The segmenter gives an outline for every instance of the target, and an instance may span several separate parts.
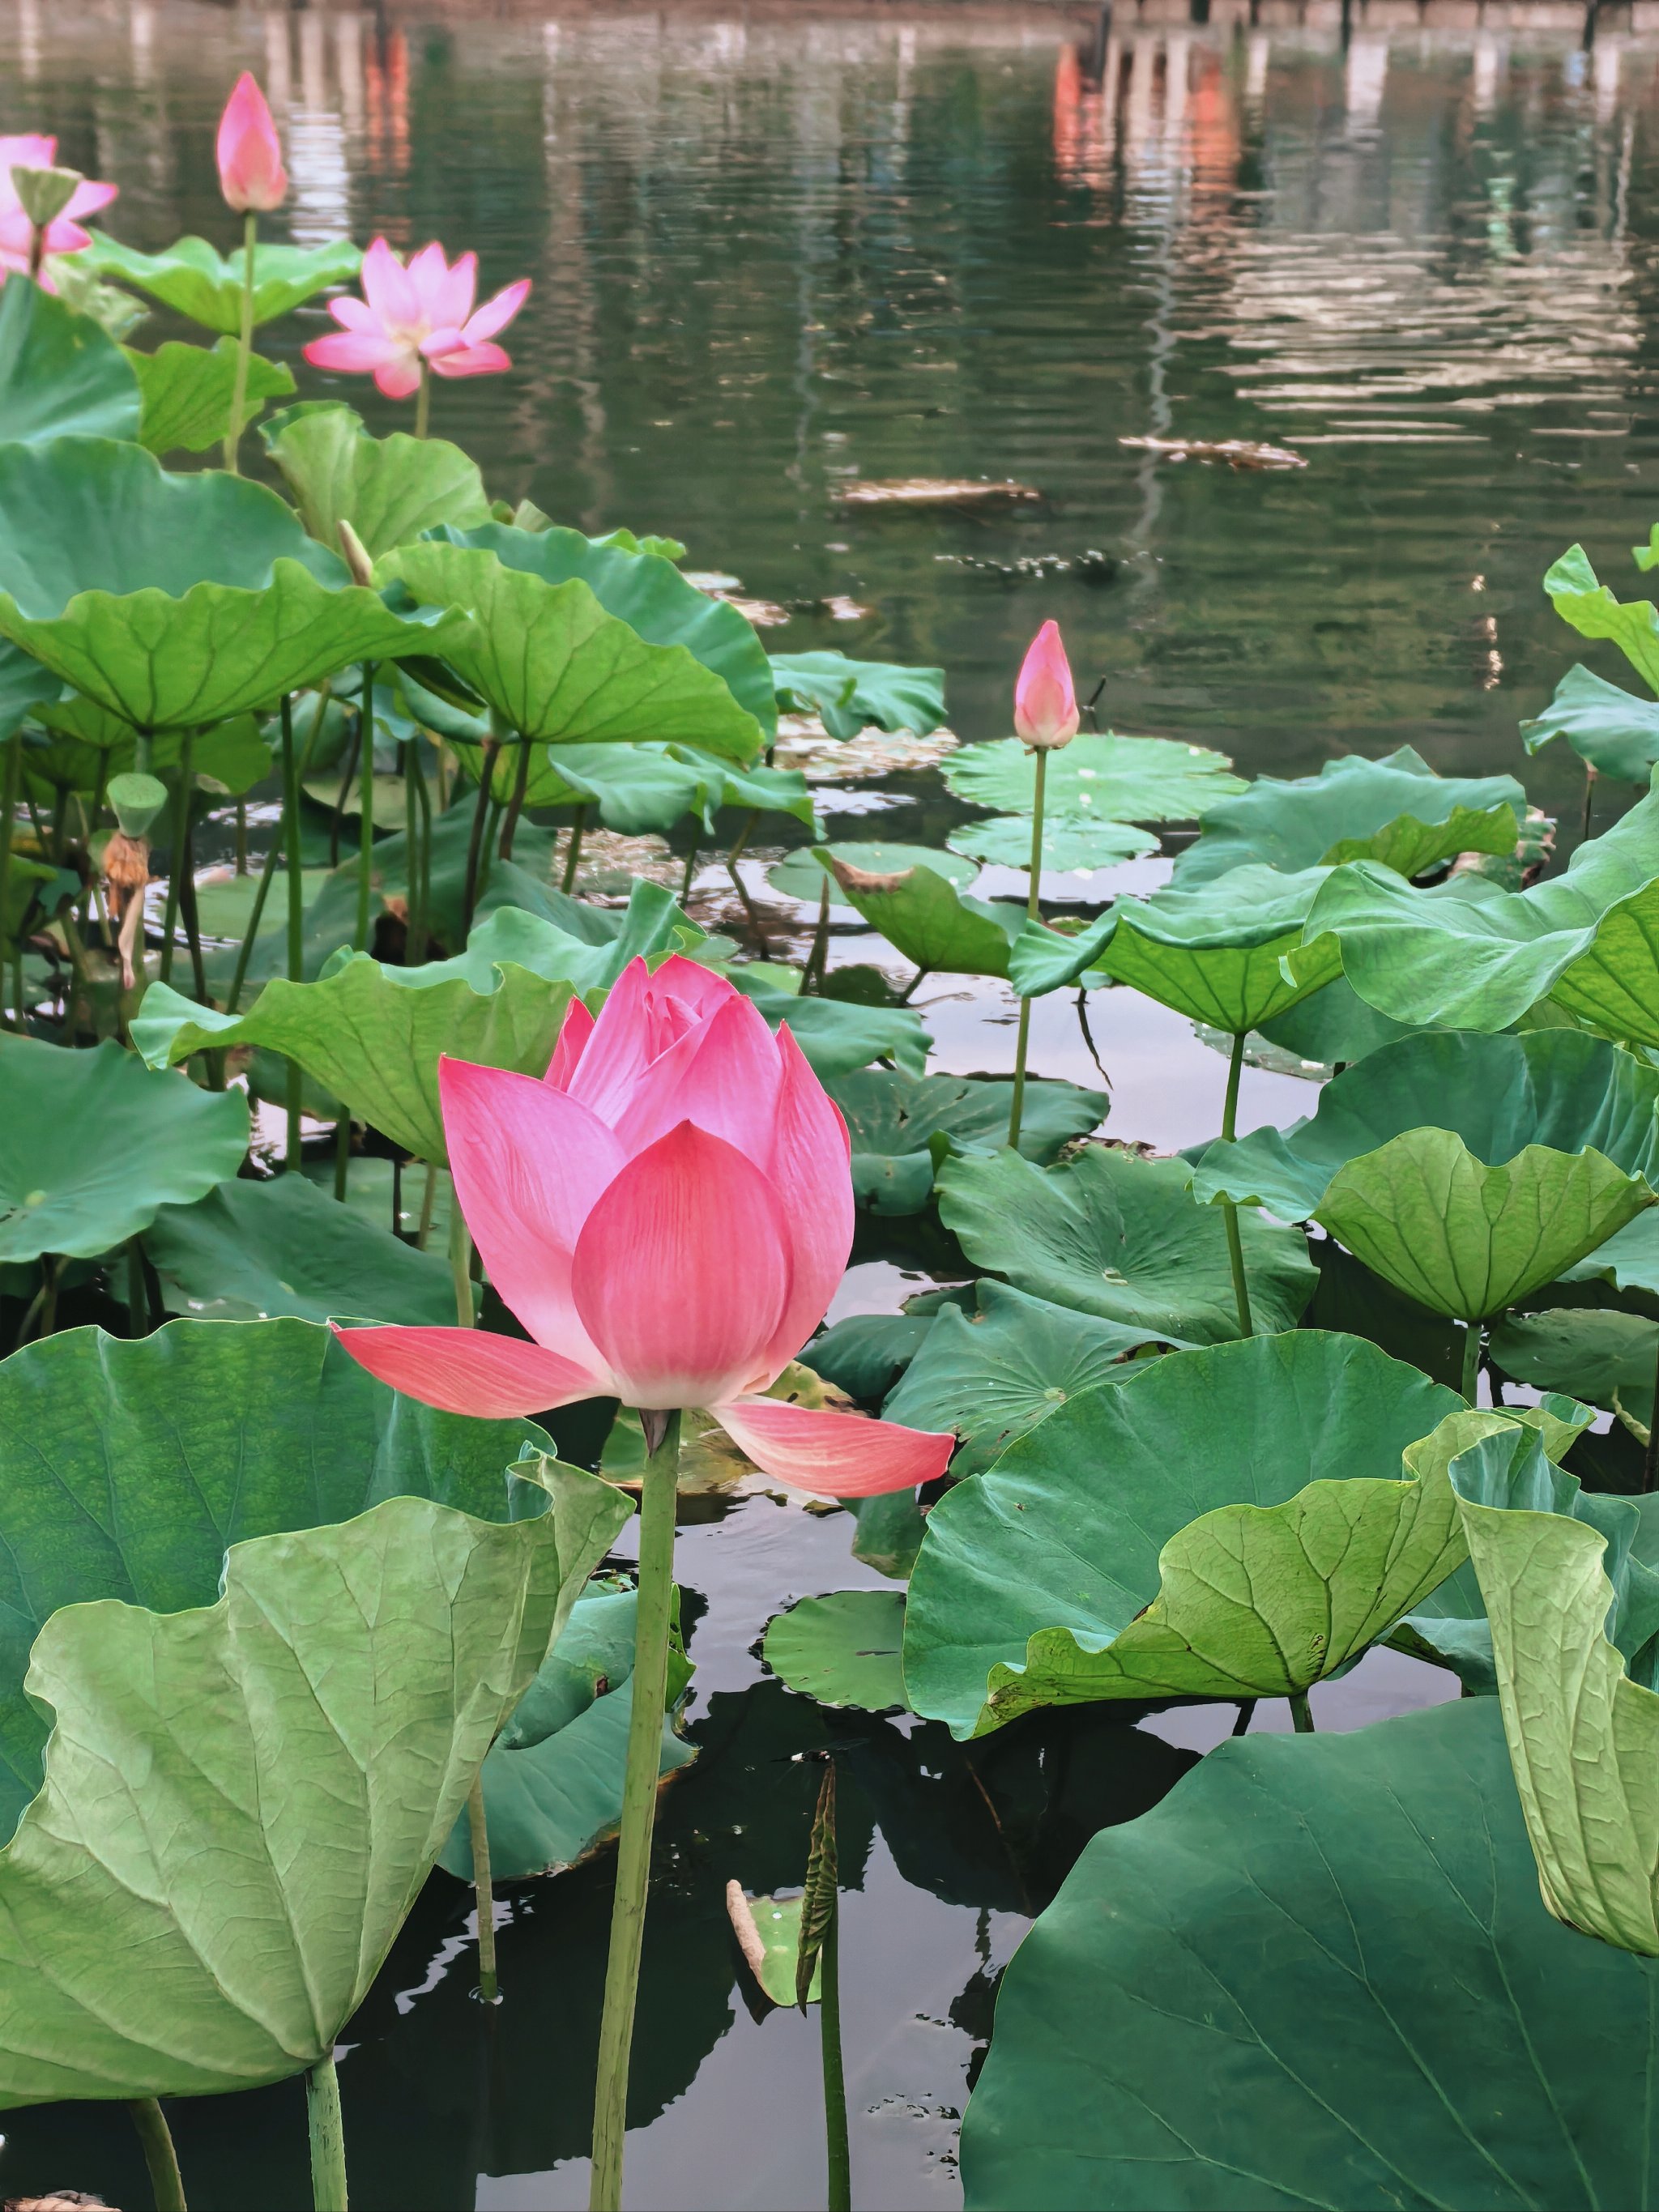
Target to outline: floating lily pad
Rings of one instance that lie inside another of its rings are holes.
[[[287,410],[264,427],[263,436],[269,454],[291,490],[304,525],[313,538],[336,552],[341,550],[339,522],[348,520],[372,560],[444,523],[468,525],[485,519],[489,505],[477,465],[458,447],[440,439],[418,439],[399,431],[380,439],[372,435],[355,410],[343,404],[313,402]]]
[[[974,881],[981,871],[978,864],[951,853],[922,846],[839,841],[832,843],[798,848],[769,870],[767,881],[772,889],[786,896],[817,904],[827,884],[832,908],[849,908],[851,903],[829,864],[836,859],[868,875],[896,876],[918,866],[925,866],[959,890]]]
[[[72,433],[122,441],[138,434],[139,388],[120,349],[90,318],[77,313],[27,278],[18,276],[0,288],[0,441],[36,443]]]
[[[1154,833],[1109,820],[1045,819],[1041,866],[1043,872],[1092,872],[1158,849],[1158,841]],[[1000,816],[974,823],[951,834],[951,848],[981,862],[1030,870],[1032,822],[1030,816]]]
[[[999,1995],[996,2035],[963,2127],[963,2179],[969,2212],[1073,2212],[1146,2203],[1152,2175],[1161,2206],[1192,2212],[1249,2203],[1395,2212],[1403,2205],[1504,2208],[1639,2204],[1652,2191],[1646,2127],[1655,2057],[1655,1969],[1577,1937],[1543,1910],[1494,1702],[1480,1698],[1315,1739],[1255,1734],[1212,1752],[1152,1814],[1097,1834],[1006,1972]]]
[[[874,874],[836,860],[831,867],[846,901],[904,957],[926,972],[1006,976],[1009,949],[1024,921],[1023,910],[1009,903],[991,904],[967,896],[931,864],[916,865],[898,874]]]
[[[877,1712],[907,1708],[901,1656],[905,1600],[903,1591],[854,1589],[803,1599],[771,1620],[762,1650],[767,1665],[792,1689],[822,1704]]]
[[[143,253],[100,233],[82,258],[91,270],[131,285],[199,325],[233,338],[240,331],[247,266],[241,249],[225,258],[200,237],[185,236],[157,256]],[[263,242],[255,246],[253,310],[254,327],[277,319],[325,289],[352,282],[361,268],[362,250],[343,238],[318,247],[303,248]]]
[[[855,1200],[878,1214],[907,1215],[925,1211],[933,1192],[935,1150],[945,1145],[953,1153],[989,1154],[1006,1144],[1012,1085],[1002,1079],[940,1075],[921,1078],[873,1069],[836,1080],[830,1091],[848,1125],[852,1145],[852,1173]],[[1019,1145],[1022,1156],[1047,1164],[1066,1143],[1095,1129],[1109,1110],[1106,1095],[1055,1080],[1030,1081],[1026,1087]]]
[[[1194,1200],[1190,1165],[1182,1159],[1143,1160],[1106,1146],[1089,1146],[1072,1163],[1044,1170],[1008,1152],[988,1160],[947,1161],[936,1178],[940,1218],[975,1266],[1005,1276],[1035,1296],[1170,1340],[1216,1342],[1237,1335],[1237,1313],[1222,1212]],[[1302,1235],[1246,1209],[1238,1218],[1252,1308],[1257,1328],[1267,1333],[1292,1327],[1312,1292],[1316,1276]]]
[[[1560,681],[1551,701],[1540,717],[1520,723],[1521,734],[1528,753],[1535,753],[1557,736],[1564,736],[1574,751],[1595,772],[1646,788],[1659,756],[1659,702],[1632,694],[1577,663]]]
[[[830,737],[847,741],[871,725],[888,732],[906,730],[925,737],[945,720],[944,670],[852,659],[835,649],[811,653],[769,655],[778,708],[782,712],[817,714]]]
[[[1108,733],[1082,733],[1048,758],[1045,811],[1056,820],[1080,816],[1122,823],[1155,823],[1190,819],[1203,813],[1212,802],[1245,790],[1245,784],[1231,774],[1230,759],[1218,753],[1182,742]],[[1035,801],[1035,757],[1016,738],[963,747],[940,767],[946,785],[959,799],[1002,812],[1030,815]]]
[[[73,1051],[32,1039],[8,1036],[0,1042],[0,1261],[21,1261],[46,1255],[94,1259],[150,1225],[163,1206],[192,1203],[238,1170],[246,1150],[249,1124],[246,1100],[233,1092],[206,1092],[181,1078],[153,1073],[112,1040],[88,1051]]]
[[[140,443],[158,458],[179,450],[199,453],[217,447],[228,432],[239,350],[235,338],[222,338],[212,349],[171,341],[150,355],[125,348],[126,358],[137,380],[142,410],[137,434]],[[242,419],[243,428],[260,412],[268,399],[293,392],[295,378],[287,366],[253,354],[249,356]],[[337,550],[337,540],[330,540],[331,550]]]
[[[1454,1394],[1361,1340],[1304,1331],[1168,1355],[1119,1385],[1082,1392],[1008,1447],[990,1471],[955,1488],[933,1509],[910,1585],[903,1668],[912,1707],[963,1737],[987,1733],[1035,1706],[1114,1698],[1286,1696],[1345,1666],[1465,1558],[1450,1483],[1402,1480],[1404,1450],[1458,1404]]]

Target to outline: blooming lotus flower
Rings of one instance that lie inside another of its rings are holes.
[[[1043,623],[1024,657],[1016,684],[1014,720],[1016,732],[1030,749],[1042,750],[1056,749],[1067,744],[1079,730],[1079,718],[1072,672],[1056,623],[1051,619]]]
[[[0,137],[0,271],[29,272],[35,229],[18,196],[11,174],[13,167],[47,169],[56,167],[57,139],[53,135],[24,134]],[[118,196],[118,187],[113,184],[82,179],[62,212],[46,227],[41,252],[46,256],[82,250],[91,243],[90,234],[77,220],[105,208]],[[44,289],[52,289],[42,272]]]
[[[675,955],[652,975],[640,958],[624,970],[597,1020],[573,1000],[544,1079],[446,1059],[440,1062],[441,1098],[456,1195],[492,1282],[534,1341],[460,1328],[383,1326],[337,1331],[349,1354],[380,1379],[430,1406],[485,1418],[514,1418],[602,1395],[644,1410],[704,1407],[749,1457],[775,1479],[828,1495],[861,1496],[910,1487],[944,1472],[954,1439],[764,1396],[823,1316],[844,1268],[854,1231],[849,1142],[844,1122],[785,1025],[775,1038],[757,1008],[725,979]]]
[[[239,212],[268,212],[280,206],[287,193],[289,183],[276,130],[268,105],[253,76],[245,71],[239,78],[222,113],[217,132],[216,155],[222,192],[229,208]]]
[[[383,238],[376,238],[364,256],[362,270],[362,298],[342,297],[330,301],[330,310],[343,329],[309,343],[304,356],[315,366],[350,373],[372,374],[380,390],[390,398],[409,398],[421,386],[422,365],[443,377],[465,377],[504,371],[511,367],[510,356],[490,340],[516,316],[532,287],[527,278],[509,285],[474,312],[477,256],[468,252],[451,267],[438,243],[424,246],[404,265]]]

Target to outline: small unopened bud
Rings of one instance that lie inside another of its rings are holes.
[[[1030,749],[1044,750],[1065,746],[1078,732],[1079,719],[1072,673],[1056,623],[1046,620],[1027,652],[1016,684],[1014,714],[1015,732]]]
[[[64,212],[83,179],[79,172],[57,167],[33,167],[21,165],[11,167],[10,177],[22,210],[37,230],[43,230]]]
[[[372,585],[374,564],[361,539],[348,520],[341,517],[337,526],[343,555],[355,583],[365,586]]]

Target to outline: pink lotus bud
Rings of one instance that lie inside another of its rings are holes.
[[[1014,724],[1017,735],[1032,750],[1056,749],[1067,744],[1079,730],[1079,718],[1072,672],[1056,623],[1051,619],[1043,623],[1025,655],[1015,688]]]
[[[241,74],[222,115],[216,142],[216,155],[222,195],[230,208],[237,211],[270,211],[282,204],[289,183],[276,128],[266,101],[252,74]]]

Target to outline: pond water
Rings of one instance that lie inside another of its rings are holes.
[[[1659,44],[1605,9],[1587,45],[1578,9],[1443,6],[1336,9],[1192,0],[1190,13],[943,7],[307,9],[0,0],[0,130],[57,129],[64,160],[122,186],[110,228],[143,247],[194,229],[230,244],[211,165],[212,126],[237,69],[263,76],[292,149],[291,234],[477,247],[487,287],[532,275],[509,378],[439,386],[434,423],[479,456],[493,489],[584,526],[665,530],[781,617],[768,643],[944,665],[952,726],[965,741],[1006,734],[1012,672],[1042,617],[1055,615],[1111,726],[1219,746],[1247,772],[1308,773],[1334,755],[1412,743],[1446,772],[1519,770],[1571,843],[1582,790],[1571,756],[1524,763],[1515,730],[1577,654],[1539,590],[1543,568],[1573,538],[1614,568],[1654,520]],[[967,1751],[935,1728],[828,1716],[769,1681],[753,1649],[768,1617],[798,1595],[880,1579],[849,1559],[851,1522],[760,1496],[683,1531],[699,1760],[665,1796],[636,2057],[627,2197],[635,2207],[813,2206],[823,2191],[815,2023],[746,2011],[722,1893],[799,1881],[821,1742],[844,1743],[842,1967],[856,2202],[866,2208],[955,2204],[954,2136],[1003,1964],[1092,1830],[1146,1808],[1231,1722],[1231,1708],[1031,1720]],[[504,2004],[474,2003],[468,1892],[436,1875],[349,2039],[341,2075],[358,2206],[579,2206],[611,1874],[605,1859],[500,1898]],[[1214,1133],[1223,1068],[1177,1018],[1121,990],[1094,1002],[1094,1039],[1113,1081],[1112,1133],[1169,1148]],[[177,2107],[174,2129],[197,2207],[307,2203],[301,2094],[297,2083],[258,2097]],[[69,2107],[11,2116],[0,2179],[8,2193],[69,2183],[131,2206],[148,2200],[121,2112]],[[824,788],[830,834],[939,841],[954,813],[933,778]],[[921,997],[947,1069],[1007,1066],[1012,1001],[937,985]],[[947,517],[846,505],[859,478],[1010,477],[1041,500]],[[1319,1725],[1341,1727],[1450,1693],[1453,1680],[1382,1653],[1314,1698]],[[1307,468],[1263,473],[1157,460],[1121,439],[1173,435],[1293,443]],[[927,1273],[925,1256],[862,1245],[836,1310],[889,1310]],[[1037,1004],[1034,1066],[1095,1079],[1068,994]],[[1249,1071],[1241,1127],[1310,1110],[1305,1084]],[[699,914],[738,915],[709,866]],[[1099,878],[1050,880],[1052,896],[1103,897]],[[296,353],[316,318],[278,326],[276,349]],[[848,929],[833,957],[870,959],[872,942]],[[780,939],[806,918],[787,903],[768,912]],[[377,429],[398,410],[354,389]]]

